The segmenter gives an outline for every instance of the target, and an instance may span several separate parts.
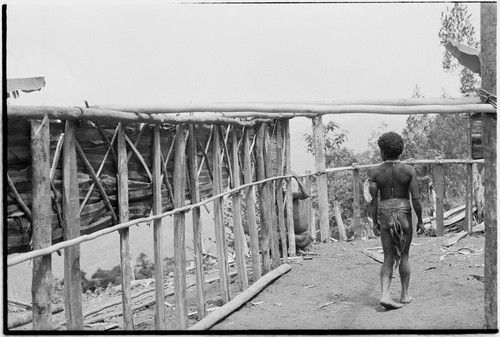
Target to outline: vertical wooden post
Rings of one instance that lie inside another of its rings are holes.
[[[197,303],[198,311],[198,318],[201,319],[205,317],[207,313],[206,310],[204,284],[204,276],[202,252],[201,218],[200,217],[200,208],[198,207],[193,209],[192,215],[193,223],[193,237],[194,253],[196,272]],[[194,125],[190,123],[189,128],[189,162],[191,194],[191,202],[194,204],[200,201],[200,195],[198,175],[197,149]]]
[[[497,302],[497,184],[496,165],[497,157],[496,153],[497,145],[497,118],[496,114],[488,114],[482,113],[483,127],[483,136],[485,167],[485,203],[484,207],[485,223],[485,313],[486,327],[492,329],[498,329]],[[497,55],[497,3],[481,3],[481,88],[494,95],[498,94],[496,85],[497,75],[497,67],[496,63]]]
[[[246,270],[245,253],[245,239],[241,215],[241,194],[238,192],[232,196],[233,227],[234,231],[234,240],[236,260],[238,274],[238,278],[240,285],[240,290],[245,290],[248,286],[248,278]],[[240,173],[238,149],[237,129],[234,127],[232,131],[232,156],[233,188],[236,188],[240,186]]]
[[[360,209],[360,203],[359,182],[360,182],[359,169],[354,167],[353,172],[353,206],[354,230],[355,238],[359,239],[361,236]]]
[[[122,294],[123,317],[124,323],[124,330],[133,330],[134,327],[131,306],[131,278],[133,271],[131,263],[131,256],[129,240],[129,228],[119,230],[120,234],[120,258],[121,262]],[[117,136],[118,164],[118,174],[117,178],[118,184],[118,200],[119,222],[122,223],[129,221],[128,174],[128,165],[125,135],[125,128],[123,124],[119,123]]]
[[[435,178],[436,182],[435,190],[436,194],[436,236],[444,236],[444,196],[443,163],[438,163],[434,165]]]
[[[287,230],[288,234],[288,255],[292,257],[296,256],[296,248],[294,228],[293,211],[293,199],[292,182],[292,178],[287,178],[287,188],[285,194],[286,225]],[[291,156],[290,133],[290,128],[289,121],[290,120],[286,119],[282,121],[284,129],[285,157],[285,166],[284,175],[291,175]]]
[[[347,240],[347,237],[341,214],[340,203],[336,200],[334,200],[334,213],[339,233],[339,240],[343,241]]]
[[[466,166],[466,183],[465,214],[465,221],[469,234],[472,234],[473,220],[472,214],[473,210],[473,182],[472,163],[468,163]],[[467,116],[467,145],[467,157],[469,160],[472,159],[472,136],[471,117],[471,113],[468,113]]]
[[[50,183],[50,142],[49,119],[46,115],[41,122],[34,120],[31,123],[31,132],[32,176],[32,188],[33,198],[31,212],[32,212],[33,244],[33,250],[44,248],[51,245],[52,223],[51,212]],[[52,308],[51,304],[52,290],[52,275],[51,254],[41,257],[33,258],[32,278],[33,330],[50,330],[52,327]]]
[[[155,311],[155,330],[165,330],[165,312],[164,299],[163,276],[162,228],[162,219],[157,219],[153,221],[154,225],[153,231],[154,247],[154,255],[155,271],[154,275],[155,279],[155,296],[156,300]],[[160,135],[160,131],[159,126],[155,126],[153,130],[153,213],[154,215],[162,213],[161,178],[161,158]]]
[[[309,222],[309,229],[310,235],[312,239],[314,243],[316,239],[316,229],[314,215],[314,211],[312,207],[311,186],[311,178],[309,174],[311,174],[311,171],[306,171],[304,172],[308,175],[303,178],[303,182],[305,186],[309,196],[310,197],[303,201],[306,202],[307,214],[307,218]]]
[[[281,249],[284,263],[288,262],[287,240],[285,218],[285,210],[283,188],[283,179],[277,180],[276,189],[276,195],[278,218],[278,223],[280,235],[281,243]],[[284,146],[283,125],[283,121],[279,120],[281,121],[277,121],[277,148],[276,159],[277,175],[282,176],[284,172],[284,161],[283,154]]]
[[[468,163],[466,166],[466,183],[465,214],[465,221],[469,234],[473,233],[472,232],[473,222],[473,196],[472,167],[472,163]]]
[[[66,121],[63,154],[63,189],[64,237],[64,241],[78,237],[80,233],[79,200],[79,191],[77,175],[76,149],[75,140],[75,127],[73,121]],[[71,247],[65,248],[64,259],[64,274],[65,314],[68,330],[83,330],[82,295],[80,264],[80,246],[76,245]],[[46,193],[46,198],[50,195]]]
[[[259,204],[261,224],[261,244],[260,249],[262,256],[262,275],[268,273],[271,269],[270,244],[270,233],[271,219],[269,209],[271,207],[270,188],[269,183],[259,184],[258,191],[259,189]],[[263,123],[258,126],[257,137],[255,144],[256,162],[256,172],[258,181],[266,179],[264,151],[264,142],[267,125]]]
[[[330,232],[328,214],[328,197],[326,176],[324,172],[325,168],[324,147],[324,133],[323,128],[322,117],[321,115],[312,119],[315,159],[316,172],[321,173],[317,176],[318,204],[318,212],[321,235],[321,242],[329,242]]]
[[[224,223],[223,218],[223,198],[214,199],[214,211],[215,233],[218,257],[218,267],[223,302],[225,303],[229,302],[230,297],[228,273],[227,252]],[[220,128],[218,125],[214,125],[213,148],[213,196],[222,193],[222,181],[221,160]]]
[[[275,189],[274,181],[266,183],[269,193],[269,203],[267,209],[269,213],[269,232],[271,256],[271,268],[274,269],[278,267],[280,262],[278,228],[276,208]],[[266,178],[270,178],[276,176],[272,165],[273,161],[271,149],[271,145],[269,128],[266,123],[265,127],[264,138],[264,161],[266,174]]]
[[[254,282],[261,278],[260,263],[258,232],[256,220],[255,200],[254,193],[254,187],[248,187],[245,192],[245,198],[247,214],[247,224],[249,232],[250,242],[250,248],[253,274],[251,275]],[[245,184],[251,183],[253,180],[251,160],[249,130],[245,129],[243,137],[243,151],[244,173],[244,180]]]
[[[176,320],[178,329],[185,329],[188,327],[187,304],[186,277],[186,258],[185,235],[185,214],[183,212],[174,214],[174,252],[175,266],[174,279],[175,301],[176,305],[175,310]],[[185,130],[183,124],[176,125],[175,144],[174,169],[174,208],[179,208],[185,206],[185,195],[186,185],[185,176],[186,169],[185,164],[186,160],[185,156],[186,148],[186,143]]]

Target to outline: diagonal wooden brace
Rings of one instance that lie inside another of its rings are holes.
[[[80,156],[84,163],[94,182],[97,186],[103,198],[104,203],[110,211],[114,225],[118,223],[118,220],[115,212],[110,202],[109,198],[104,189],[93,168],[88,160],[85,155],[79,143],[75,137],[75,144],[77,152]]]

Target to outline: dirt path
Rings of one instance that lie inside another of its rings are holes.
[[[371,330],[381,329],[400,330],[416,329],[420,330],[453,329],[482,329],[485,323],[483,307],[484,285],[481,279],[484,275],[484,236],[471,236],[463,239],[451,247],[445,249],[442,238],[415,238],[410,253],[412,272],[410,292],[415,298],[413,302],[398,310],[387,311],[379,305],[380,286],[379,275],[381,264],[363,253],[363,249],[380,246],[379,239],[364,241],[343,242],[313,245],[313,259],[290,263],[293,269],[278,279],[240,309],[212,328],[212,330],[269,330],[326,329],[341,330],[348,329]],[[86,325],[85,329],[92,330],[115,323],[117,330],[122,330],[123,322],[121,304],[117,304],[88,317],[86,322],[98,316],[109,316],[99,323]],[[134,312],[134,330],[155,330],[155,313],[154,304]],[[121,298],[120,291],[111,288],[97,298],[89,297],[84,302],[84,311],[99,307],[107,303],[115,302]],[[223,305],[218,281],[205,285],[207,308],[213,310]],[[167,330],[177,330],[173,296],[165,298],[165,324]],[[188,292],[188,312],[196,311],[196,287],[189,287]],[[398,300],[400,289],[399,274],[395,271],[391,289],[393,298]],[[133,300],[135,305],[150,302],[154,297],[154,290]],[[232,299],[239,293],[236,277],[232,277],[230,286]],[[154,289],[154,284],[146,284],[133,289],[133,293]],[[65,321],[63,312],[53,316],[56,325]],[[190,315],[189,327],[197,322],[196,315]],[[215,269],[210,271],[208,278],[218,275]],[[32,330],[30,323],[18,330]],[[187,283],[192,284],[194,275],[190,274]]]
[[[406,329],[482,329],[484,325],[483,302],[484,291],[482,282],[484,257],[484,236],[474,236],[465,238],[448,248],[449,254],[441,258],[445,253],[440,249],[445,249],[442,238],[415,238],[410,253],[412,268],[412,277],[409,292],[416,298],[411,303],[398,310],[387,311],[379,305],[380,286],[379,275],[381,264],[363,253],[364,248],[380,246],[379,240],[361,241],[315,245],[314,250],[318,255],[311,260],[304,260],[300,264],[292,263],[292,270],[277,280],[236,312],[212,328],[212,330],[283,329]],[[399,299],[400,285],[399,274],[395,271],[391,291],[394,299]]]

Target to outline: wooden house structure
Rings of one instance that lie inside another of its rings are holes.
[[[485,264],[485,316],[489,328],[497,328],[496,313],[496,107],[481,97],[456,99],[419,99],[384,101],[339,101],[323,104],[222,104],[146,107],[122,106],[103,106],[85,107],[7,106],[7,186],[7,253],[22,253],[8,256],[7,266],[33,259],[33,326],[35,330],[51,330],[51,254],[64,249],[65,271],[65,312],[68,330],[83,330],[79,257],[79,244],[116,231],[120,233],[124,330],[133,329],[130,283],[131,271],[128,228],[133,225],[153,222],[154,230],[155,289],[156,303],[163,303],[164,297],[162,263],[162,217],[174,215],[175,276],[174,283],[177,329],[188,329],[186,295],[185,216],[193,216],[195,258],[199,317],[203,319],[194,328],[208,328],[222,313],[206,315],[204,297],[199,214],[199,208],[207,203],[213,203],[221,297],[230,311],[237,307],[230,293],[222,198],[228,194],[232,199],[238,281],[244,294],[238,300],[246,298],[289,269],[287,258],[296,254],[292,213],[289,119],[300,116],[309,117],[312,122],[316,170],[314,174],[318,191],[318,219],[321,241],[330,241],[326,175],[339,169],[325,167],[322,116],[326,114],[355,113],[400,114],[438,114],[481,113],[483,129],[482,135],[486,181],[485,227],[486,231]],[[496,83],[489,74],[496,74],[496,29],[496,6],[482,3],[482,71],[483,91],[496,96]],[[243,222],[249,230],[253,284],[249,285],[243,246]],[[164,305],[156,305],[155,329],[164,330]],[[438,171],[445,163],[473,164],[470,159],[458,161],[434,160]],[[246,204],[247,219],[241,217],[241,204]],[[352,168],[356,180],[356,171],[363,168],[357,165]],[[443,188],[438,182],[436,192],[439,196]],[[256,204],[261,218],[257,221]],[[442,223],[442,213],[436,219]],[[472,208],[469,197],[469,216]]]

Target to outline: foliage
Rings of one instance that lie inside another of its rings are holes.
[[[121,265],[117,265],[109,270],[98,268],[94,274],[88,279],[85,272],[81,272],[82,292],[94,292],[100,289],[105,289],[110,286],[121,285]],[[145,253],[141,252],[137,258],[134,270],[134,278],[137,280],[151,278],[153,277],[155,268],[154,263],[150,261]],[[166,276],[173,272],[175,268],[175,260],[172,256],[171,258],[165,258],[163,262],[163,274]]]
[[[147,260],[147,255],[143,252],[141,252],[137,258],[135,267],[136,267],[134,271],[135,279],[143,279],[152,278],[154,274],[154,265],[148,258]]]
[[[380,148],[379,150],[378,144],[378,140],[382,134],[389,131],[387,123],[383,120],[376,129],[372,130],[370,137],[368,141],[369,154],[368,155],[369,163],[377,163],[381,161]]]
[[[339,126],[335,122],[331,121],[324,127],[324,145],[325,167],[339,167],[350,166],[354,163],[360,163],[360,159],[367,160],[362,156],[356,156],[352,150],[341,146],[347,138],[346,131],[339,131]],[[327,181],[329,201],[329,208],[333,210],[335,201],[339,201],[341,212],[343,217],[353,217],[353,186],[352,171],[341,171],[327,175]],[[308,152],[314,153],[313,135],[305,134],[304,138],[306,142]],[[314,210],[317,209],[317,189],[316,182],[313,178],[312,187],[313,192],[311,197]],[[336,223],[334,212],[329,212],[329,223]],[[338,238],[337,226],[331,226],[333,231],[332,236]]]
[[[468,11],[467,5],[463,3],[455,3],[451,9],[447,7],[445,12],[441,12],[441,21],[442,25],[438,33],[441,45],[445,46],[450,39],[464,44],[474,48],[479,48],[479,43],[476,37],[476,32],[471,19],[471,15]],[[479,85],[479,80],[478,76],[459,64],[457,60],[445,49],[443,56],[442,63],[443,69],[454,72],[460,73],[460,92],[465,96],[473,95]]]
[[[98,268],[96,272],[92,276],[90,282],[93,285],[89,288],[106,288],[110,285],[117,285],[121,284],[121,268],[118,264],[110,270],[105,270]]]
[[[406,159],[410,158],[421,159],[431,159],[437,157],[459,159],[464,159],[467,157],[466,128],[466,120],[463,115],[458,114],[456,115],[443,115],[431,116],[427,115],[415,116],[411,116],[407,119],[407,123],[402,133],[402,136],[405,142],[405,155]],[[456,200],[462,200],[465,192],[463,182],[466,178],[465,173],[465,168],[461,165],[445,165],[443,169],[445,192],[445,196],[444,200],[446,209],[456,206]],[[434,172],[432,170],[433,165],[429,164],[416,166],[417,175],[419,180],[419,188],[421,195],[427,196],[429,192],[429,182],[435,182]]]
[[[341,144],[347,140],[347,134],[345,130],[338,132],[339,125],[333,121],[330,121],[323,127],[324,137],[323,136],[324,142],[324,146],[325,154],[327,153],[328,149],[332,149],[339,148]],[[306,142],[307,151],[314,155],[314,150],[313,135],[309,134],[304,134],[304,138]]]

